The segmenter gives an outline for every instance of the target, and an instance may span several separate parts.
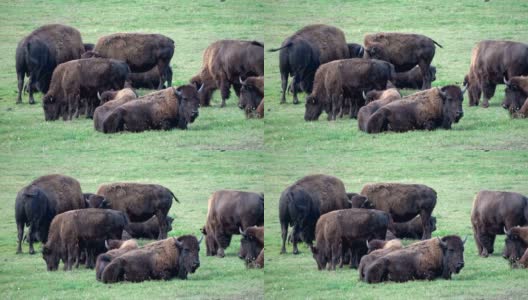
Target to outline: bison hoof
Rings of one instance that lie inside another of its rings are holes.
[[[36,252],[32,249],[30,249],[29,253],[30,255],[34,255],[35,253]]]
[[[16,253],[17,254],[22,254],[22,251],[21,250],[17,250]]]
[[[280,254],[285,254],[286,252],[286,250],[285,249],[281,249]]]
[[[299,101],[296,99],[294,99],[293,102],[293,104],[297,105],[298,103],[299,105]]]
[[[294,255],[300,254],[299,253],[298,249],[294,249],[293,252]]]

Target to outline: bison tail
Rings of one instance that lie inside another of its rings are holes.
[[[101,278],[103,283],[113,283],[124,280],[124,270],[122,264],[122,260],[116,259],[108,264],[104,270],[103,270]]]
[[[444,47],[435,41],[433,40],[432,40],[434,44],[438,45],[441,49],[442,48]]]
[[[180,203],[180,202],[177,198],[173,193],[171,190],[167,189],[172,196],[176,202]]]
[[[384,112],[385,110],[381,109],[371,115],[367,122],[366,131],[368,133],[379,133],[383,131],[387,130],[388,124],[387,119]]]
[[[287,48],[293,45],[293,43],[292,42],[288,42],[287,44],[278,48],[270,49],[268,49],[268,52],[275,52],[285,48]]]

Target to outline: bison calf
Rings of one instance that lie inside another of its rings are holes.
[[[392,81],[394,85],[398,88],[421,89],[423,85],[423,80],[424,76],[422,75],[421,70],[419,66],[416,66],[410,70],[405,72],[395,73]],[[431,65],[429,69],[431,82],[434,82],[436,79],[436,67]]]
[[[399,238],[421,239],[423,235],[423,230],[424,226],[420,215],[418,215],[410,221],[399,223],[393,223],[391,230],[394,235]],[[429,224],[432,233],[436,230],[436,217],[431,216],[429,220],[430,224]]]

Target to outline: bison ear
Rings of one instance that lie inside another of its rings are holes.
[[[464,244],[465,244],[468,238],[467,234],[462,242],[464,246]]]

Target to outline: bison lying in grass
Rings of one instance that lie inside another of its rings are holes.
[[[358,269],[359,275],[360,280],[364,280],[365,276],[365,268],[377,259],[395,250],[403,248],[403,246],[400,240],[395,239],[395,240],[386,241],[378,240],[374,240],[369,243],[368,244],[369,253],[361,258]]]
[[[134,90],[126,88],[118,91],[106,91],[100,95],[100,101],[103,104],[95,109],[93,118],[94,124],[95,129],[100,132],[104,132],[104,125],[107,117],[112,113],[114,109],[138,97]]]
[[[137,240],[127,240],[121,244],[118,248],[113,249],[109,249],[106,253],[100,254],[97,258],[95,267],[96,271],[96,280],[101,281],[103,272],[107,265],[114,259],[124,254],[125,253],[138,248]]]
[[[364,98],[366,102],[366,105],[360,108],[357,115],[359,129],[362,131],[367,131],[367,126],[370,116],[374,113],[380,108],[388,104],[401,99],[401,95],[397,89],[393,88],[387,90],[379,91],[374,90],[364,94]]]

